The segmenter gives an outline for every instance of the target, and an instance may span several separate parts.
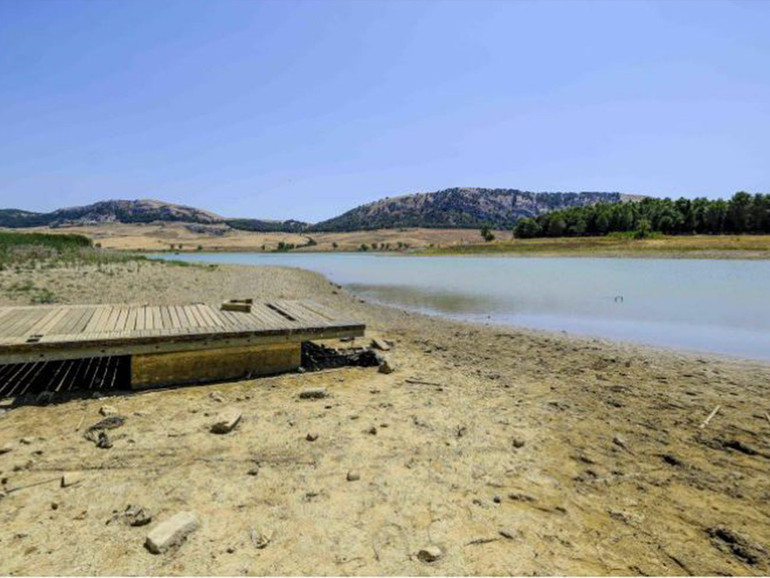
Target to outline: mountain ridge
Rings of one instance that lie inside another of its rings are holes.
[[[616,203],[643,198],[614,192],[575,192],[536,193],[511,189],[492,189],[469,187],[459,187],[432,192],[414,193],[385,198],[358,206],[336,217],[313,224],[297,220],[278,220],[224,217],[212,212],[189,206],[150,199],[124,200],[106,200],[82,206],[62,208],[47,213],[27,211],[19,209],[0,209],[0,227],[19,228],[47,226],[53,228],[114,223],[186,222],[204,224],[225,224],[233,228],[261,232],[343,232],[361,230],[416,227],[435,228],[473,228],[484,226],[499,228],[511,228],[521,217],[534,217],[549,211],[602,202]]]

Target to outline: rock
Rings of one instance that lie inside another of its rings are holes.
[[[250,531],[250,538],[255,548],[260,549],[264,549],[270,542],[272,538],[271,534],[269,535],[259,530],[252,528]]]
[[[365,432],[371,435],[377,435],[377,429],[374,425],[367,430]]]
[[[247,475],[254,476],[254,477],[258,476],[259,472],[259,468],[260,467],[257,466],[253,467],[247,471]]]
[[[391,348],[389,344],[383,340],[375,338],[371,340],[371,347],[383,351],[389,351]]]
[[[441,558],[443,554],[442,550],[437,546],[427,546],[419,551],[417,555],[418,559],[426,563],[431,563],[436,561]]]
[[[103,405],[99,410],[99,412],[102,416],[107,417],[115,415],[119,414],[118,413],[117,409],[113,406],[107,405]]]
[[[521,438],[514,438],[512,442],[513,446],[513,447],[518,449],[524,447],[526,442]]]
[[[352,470],[347,473],[347,474],[346,478],[348,482],[352,482],[360,480],[360,474],[356,471]]]
[[[497,504],[501,503],[502,502],[502,498],[498,495],[495,495],[493,498],[493,502]]]
[[[379,367],[378,372],[382,374],[389,374],[393,373],[396,369],[392,361],[386,358],[384,358]]]
[[[237,409],[233,407],[231,407],[222,411],[217,417],[215,422],[211,427],[211,432],[217,434],[226,434],[233,430],[240,420],[243,414]]]
[[[23,437],[20,439],[20,443],[27,445],[29,445],[33,443],[34,442],[34,438],[32,437]]]
[[[613,443],[618,446],[622,448],[627,450],[628,449],[627,444],[624,438],[617,434],[613,437]]]
[[[152,511],[141,506],[129,505],[123,513],[122,518],[129,526],[138,527],[149,524],[152,520]]]
[[[306,436],[306,440],[312,442],[316,441],[318,439],[319,435],[318,433],[314,432],[308,432]]]
[[[196,515],[189,512],[180,512],[171,518],[159,524],[148,533],[145,542],[145,546],[152,554],[159,554],[164,552],[173,546],[177,545],[184,541],[188,535],[197,530],[200,524]]]
[[[96,446],[101,449],[109,449],[113,447],[113,443],[106,431],[98,431],[98,438],[96,442]]]
[[[2,446],[0,446],[0,455],[7,453],[8,453],[13,450],[13,445],[12,447],[11,443],[7,443]]]
[[[499,534],[503,537],[507,539],[511,540],[515,539],[517,535],[515,530],[507,529],[504,528],[499,530]]]
[[[219,393],[217,392],[212,392],[209,396],[211,400],[221,403],[225,401],[224,397]]]
[[[69,487],[75,485],[79,483],[83,480],[83,476],[77,472],[68,472],[63,474],[59,485],[63,488]]]
[[[303,390],[299,394],[299,399],[320,399],[328,397],[328,394],[326,388],[320,387],[318,388],[312,388]]]

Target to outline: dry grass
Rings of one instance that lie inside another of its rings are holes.
[[[734,258],[752,258],[765,259],[770,258],[770,235],[748,235],[744,236],[728,235],[715,236],[701,235],[692,236],[663,236],[650,239],[638,240],[627,237],[612,236],[602,237],[557,238],[520,239],[473,244],[427,250],[425,254],[492,255],[496,254],[527,255],[588,256],[675,257]]]

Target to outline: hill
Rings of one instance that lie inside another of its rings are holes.
[[[616,203],[633,200],[637,197],[615,193],[592,192],[566,193],[536,193],[510,189],[452,188],[435,192],[414,194],[384,199],[360,206],[332,219],[318,223],[310,227],[310,231],[331,232],[407,227],[450,228],[475,228],[485,225],[495,228],[511,229],[520,218],[537,216],[555,210],[591,205],[599,202]]]
[[[0,227],[14,228],[37,227],[74,227],[112,223],[135,224],[159,222],[182,222],[208,225],[216,224],[242,230],[262,233],[343,232],[365,230],[403,228],[477,228],[484,225],[501,229],[511,229],[521,217],[536,217],[550,211],[592,205],[599,202],[616,203],[632,200],[632,196],[615,193],[586,192],[574,193],[536,193],[510,189],[453,188],[430,193],[419,193],[384,199],[357,207],[339,216],[313,225],[295,220],[278,221],[247,218],[226,218],[205,210],[151,199],[133,200],[108,200],[81,207],[64,208],[48,213],[39,213],[13,209],[0,210]]]
[[[131,223],[146,223],[155,221],[209,223],[223,222],[223,218],[210,212],[182,205],[147,199],[141,200],[108,200],[85,206],[64,208],[48,213],[36,213],[11,209],[0,211],[0,226],[15,228],[38,226],[58,227],[108,223],[112,222]]]

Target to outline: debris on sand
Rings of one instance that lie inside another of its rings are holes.
[[[12,443],[8,442],[0,447],[0,455],[11,452],[13,449]]]
[[[105,405],[101,407],[100,406],[99,412],[101,416],[107,417],[115,415],[119,414],[118,413],[117,409],[113,406],[109,405]]]
[[[153,554],[161,554],[170,548],[183,542],[187,536],[198,529],[200,524],[196,515],[189,512],[180,512],[171,518],[159,524],[148,533],[145,543],[145,547]]]
[[[81,474],[77,472],[67,472],[61,477],[60,486],[63,488],[69,487],[77,484],[81,482],[83,478]]]
[[[388,358],[384,358],[381,363],[379,367],[378,372],[382,374],[390,374],[394,372],[396,368],[392,361]]]
[[[272,538],[272,533],[268,534],[262,531],[252,528],[250,531],[250,539],[255,548],[259,549],[263,549],[271,542]]]
[[[711,538],[714,545],[719,549],[734,556],[747,564],[752,565],[758,564],[761,559],[765,558],[768,554],[763,547],[744,536],[736,532],[725,526],[719,526],[709,528],[707,532]]]
[[[308,432],[306,436],[306,440],[310,442],[313,442],[317,440],[319,436],[320,435],[316,432]]]
[[[383,351],[388,351],[392,348],[386,341],[377,338],[373,338],[370,345],[372,348],[377,349]]]
[[[126,524],[133,527],[138,527],[146,525],[151,522],[153,517],[151,511],[141,506],[133,505],[129,505],[123,513],[122,517]]]
[[[232,431],[241,420],[242,414],[237,408],[229,407],[224,410],[217,416],[216,420],[212,425],[210,429],[211,432],[217,434],[226,434]]]
[[[299,399],[322,399],[328,397],[327,389],[323,387],[319,387],[317,388],[312,388],[303,390],[299,394]]]
[[[443,551],[437,546],[430,545],[424,548],[419,551],[417,555],[418,559],[426,563],[431,563],[437,561],[443,555]]]
[[[352,470],[347,473],[347,474],[346,478],[348,482],[352,482],[360,480],[360,475],[357,471],[353,470]]]
[[[112,443],[105,430],[115,429],[124,425],[126,418],[119,416],[111,416],[94,424],[87,429],[84,433],[85,439],[94,442],[98,448],[104,449],[108,449],[112,447]]]

